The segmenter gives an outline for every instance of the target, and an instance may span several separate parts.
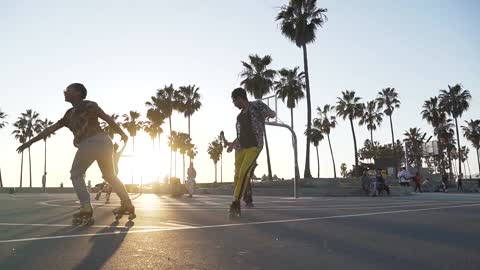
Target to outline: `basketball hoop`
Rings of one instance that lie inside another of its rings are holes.
[[[266,104],[271,108],[270,105],[272,102],[274,105],[274,111],[276,115],[275,118],[266,120],[265,125],[275,126],[280,127],[287,128],[291,132],[292,136],[292,144],[294,155],[294,180],[293,182],[294,186],[293,188],[294,198],[298,198],[297,189],[297,184],[299,180],[298,156],[297,149],[297,138],[295,133],[293,129],[278,118],[278,98],[276,94],[271,96],[262,98],[263,99],[259,99]]]

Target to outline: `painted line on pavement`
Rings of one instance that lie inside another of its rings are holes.
[[[5,240],[0,240],[0,243],[5,243],[24,242],[44,240],[64,239],[84,237],[88,237],[103,236],[124,234],[149,233],[167,231],[196,230],[200,229],[223,228],[258,225],[299,222],[323,220],[370,216],[391,214],[406,213],[419,212],[437,210],[473,207],[478,207],[480,204],[465,204],[463,205],[449,206],[428,208],[391,211],[386,211],[369,213],[357,214],[340,215],[317,217],[293,219],[275,220],[255,222],[235,223],[198,226],[190,226],[171,228],[150,229],[129,231],[120,231],[100,233],[65,235],[29,238]]]

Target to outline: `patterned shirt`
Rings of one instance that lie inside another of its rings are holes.
[[[265,120],[264,113],[274,113],[266,104],[259,100],[256,101],[249,102],[249,106],[245,109],[244,108],[245,112],[242,111],[239,115],[243,113],[249,113],[251,121],[251,129],[252,129],[256,139],[256,143],[258,148],[263,148],[263,143],[264,145],[263,139],[265,127]],[[236,124],[237,138],[235,146],[236,150],[244,148],[240,144],[240,136],[242,132],[241,126],[238,120]]]
[[[75,147],[79,146],[80,142],[86,138],[90,137],[102,132],[98,119],[98,114],[100,109],[95,102],[86,100],[82,100],[80,103],[73,107],[68,110],[63,117],[59,122],[62,126],[69,128],[72,132],[74,136],[73,143]]]

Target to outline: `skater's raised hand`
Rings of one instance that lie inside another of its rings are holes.
[[[121,136],[121,140],[124,141],[125,145],[126,144],[128,140],[128,136],[126,134],[122,134]]]
[[[29,148],[31,145],[32,144],[31,141],[29,141],[25,143],[21,145],[21,146],[17,148],[17,152],[20,153],[24,151],[22,150]]]
[[[227,147],[227,151],[228,153],[232,152],[232,151],[234,147],[234,143],[228,143]]]

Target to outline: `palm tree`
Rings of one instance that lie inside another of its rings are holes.
[[[320,121],[315,122],[315,118],[314,121],[312,129],[310,129],[310,133],[306,133],[309,131],[307,130],[305,131],[305,135],[310,137],[310,140],[315,147],[316,148],[317,160],[317,178],[320,178],[320,170],[319,153],[318,148],[320,141],[324,139],[324,135],[323,135],[321,130],[322,126]]]
[[[223,148],[220,142],[216,139],[210,143],[209,144],[207,151],[210,157],[214,163],[215,169],[215,184],[217,181],[217,164],[220,158],[221,154],[221,148]]]
[[[182,97],[179,93],[173,86],[173,84],[168,85],[164,86],[164,88],[157,90],[156,96],[151,97],[152,102],[146,102],[147,107],[155,110],[159,110],[165,117],[169,119],[169,128],[170,136],[172,133],[172,123],[171,118],[174,110],[178,110],[181,111],[181,103]],[[172,168],[173,150],[171,150],[170,155],[170,170],[169,175],[171,178],[172,172]]]
[[[189,136],[189,134],[180,132],[177,135],[178,150],[179,150],[182,155],[183,168],[182,171],[183,181],[185,184],[185,156],[188,152],[191,146],[191,139]]]
[[[434,131],[434,136],[436,134],[439,147],[439,152],[440,154],[439,159],[442,160],[443,158],[443,145],[439,129],[447,120],[447,116],[445,112],[439,106],[438,97],[431,97],[430,99],[425,101],[423,105],[423,110],[421,111],[422,117],[425,120],[433,127]]]
[[[0,129],[4,128],[6,124],[9,124],[4,120],[8,115],[3,112],[0,109]]]
[[[384,113],[380,112],[380,108],[378,108],[376,100],[368,101],[366,105],[363,104],[364,110],[363,114],[360,118],[359,124],[362,125],[366,125],[368,131],[369,130],[370,132],[370,139],[372,143],[372,146],[374,146],[373,133],[373,131],[377,129],[381,124],[383,120],[383,114]],[[375,149],[374,152],[374,157],[376,157],[375,153]]]
[[[448,119],[444,122],[440,122],[439,126],[434,130],[434,134],[439,137],[440,143],[441,145],[445,145],[447,157],[448,159],[448,165],[450,174],[452,174],[452,158],[451,153],[453,148],[455,148],[455,143],[454,134],[455,136],[453,120],[452,119]]]
[[[469,174],[471,178],[471,176],[470,167],[468,163],[469,154],[470,150],[466,146],[462,146],[462,147],[459,153],[459,158],[463,164],[463,168],[466,175],[467,170],[466,167],[467,169],[466,163],[467,163],[469,170]]]
[[[54,124],[53,122],[47,119],[45,119],[39,121],[38,129],[34,130],[37,134],[43,131],[50,126]],[[46,174],[46,170],[47,152],[47,139],[53,135],[55,135],[55,133],[53,133],[43,139],[44,141],[44,174]]]
[[[328,104],[326,104],[323,108],[317,107],[317,112],[318,118],[314,119],[315,126],[319,126],[322,133],[323,134],[327,135],[332,161],[334,174],[334,178],[336,178],[336,169],[334,157],[330,138],[330,134],[332,129],[335,128],[337,123],[336,118],[334,115],[330,115],[331,112],[333,112],[334,107]]]
[[[135,135],[136,137],[138,131],[142,129],[142,122],[139,121],[140,115],[140,113],[136,111],[130,111],[129,114],[123,114],[124,121],[121,125],[127,130],[129,134],[132,138],[133,148],[133,152],[135,152]]]
[[[6,114],[0,110],[0,129],[4,128],[6,124],[9,124],[4,120],[7,116],[7,114]],[[0,172],[0,188],[3,188],[3,184],[1,176],[1,170]]]
[[[174,177],[176,177],[176,168],[177,152],[180,148],[180,144],[179,135],[180,134],[173,130],[168,138],[168,146],[170,147],[172,154],[173,152],[175,153],[174,164]]]
[[[317,8],[316,4],[317,0],[290,0],[288,5],[282,6],[280,11],[276,18],[277,21],[280,21],[280,26],[282,34],[295,43],[297,47],[302,48],[303,54],[306,87],[307,109],[307,133],[310,133],[311,125],[311,101],[309,75],[307,52],[307,44],[313,43],[316,38],[316,31],[318,27],[322,27],[327,18],[325,15],[327,9],[321,8]],[[310,141],[307,136],[306,149],[306,154],[304,176],[306,178],[311,177],[310,168]]]
[[[29,109],[24,113],[22,113],[20,118],[24,119],[25,121],[25,133],[27,137],[27,140],[30,140],[34,135],[35,131],[39,129],[40,120],[39,119],[39,113],[36,112]],[[31,150],[29,146],[28,150],[29,154],[29,163],[30,189],[32,186],[32,177],[31,166],[32,168],[31,161]]]
[[[101,125],[102,130],[109,135],[110,138],[113,139],[116,132],[112,126],[111,126],[106,122],[102,122]],[[115,123],[116,122],[119,126],[122,126],[122,123],[118,121],[119,115],[117,114],[112,114],[111,117]]]
[[[456,133],[457,139],[457,149],[461,149],[459,132],[458,123],[458,118],[462,116],[463,112],[467,111],[469,107],[469,102],[471,99],[471,95],[469,91],[463,88],[463,85],[457,84],[453,86],[448,85],[449,90],[440,90],[440,94],[439,96],[440,102],[440,106],[446,111],[448,115],[453,117],[455,122]],[[459,174],[462,174],[461,161],[459,158]]]
[[[22,118],[18,118],[18,119],[13,125],[15,129],[13,130],[12,134],[14,134],[15,139],[16,139],[22,144],[26,142],[28,137],[27,138],[26,131],[26,120]],[[22,150],[21,157],[21,162],[20,179],[20,183],[19,187],[22,188],[23,176],[23,159],[24,153]]]
[[[276,91],[276,95],[285,103],[285,98],[287,106],[290,110],[291,116],[291,125],[292,129],[294,128],[293,119],[293,110],[300,99],[304,98],[304,94],[305,82],[304,84],[305,73],[303,72],[298,73],[299,66],[292,69],[284,69],[279,70],[280,79],[274,83],[274,90]]]
[[[159,138],[160,134],[163,133],[163,130],[160,123],[154,121],[148,117],[148,113],[147,115],[147,119],[149,120],[143,122],[143,129],[150,137],[151,138],[153,147],[154,147],[154,142],[156,138]]]
[[[480,120],[473,120],[473,119],[469,121],[470,122],[466,121],[464,122],[468,125],[464,126],[462,126],[464,133],[464,137],[471,142],[473,147],[476,149],[477,157],[477,161],[479,169],[479,173],[480,171],[480,159],[479,155],[480,145]]]
[[[183,112],[185,117],[188,119],[188,135],[191,139],[190,124],[191,116],[197,111],[201,108],[202,103],[200,101],[201,96],[198,92],[200,88],[193,85],[189,85],[187,86],[183,86],[179,88],[179,94],[181,95],[183,103],[181,107],[181,112]]]
[[[395,141],[393,128],[392,115],[395,109],[399,108],[401,103],[399,99],[399,96],[395,89],[396,88],[392,88],[388,88],[382,89],[378,94],[377,100],[379,108],[383,108],[385,113],[389,118],[391,130],[392,144],[392,148],[395,144]]]
[[[405,137],[404,141],[406,144],[406,150],[409,154],[409,157],[412,157],[411,159],[409,158],[409,160],[413,159],[415,162],[417,168],[419,168],[421,165],[422,149],[422,145],[424,141],[425,133],[422,133],[420,128],[411,128],[408,130],[403,134]]]
[[[360,103],[361,98],[355,96],[355,91],[351,91],[345,90],[347,91],[342,91],[342,97],[337,97],[337,105],[336,107],[337,115],[344,119],[348,118],[350,122],[354,143],[355,163],[355,169],[358,168],[358,155],[356,138],[354,129],[353,120],[362,116],[363,114],[363,108],[362,103]]]
[[[272,63],[272,58],[268,55],[261,57],[255,54],[256,55],[249,55],[250,63],[242,61],[243,69],[240,75],[243,79],[240,84],[245,88],[246,92],[247,92],[254,96],[254,98],[258,100],[270,92],[273,86],[275,77],[277,73],[275,70],[267,68]],[[269,149],[266,131],[264,133],[269,178],[271,181],[272,177],[272,174],[270,158]]]

